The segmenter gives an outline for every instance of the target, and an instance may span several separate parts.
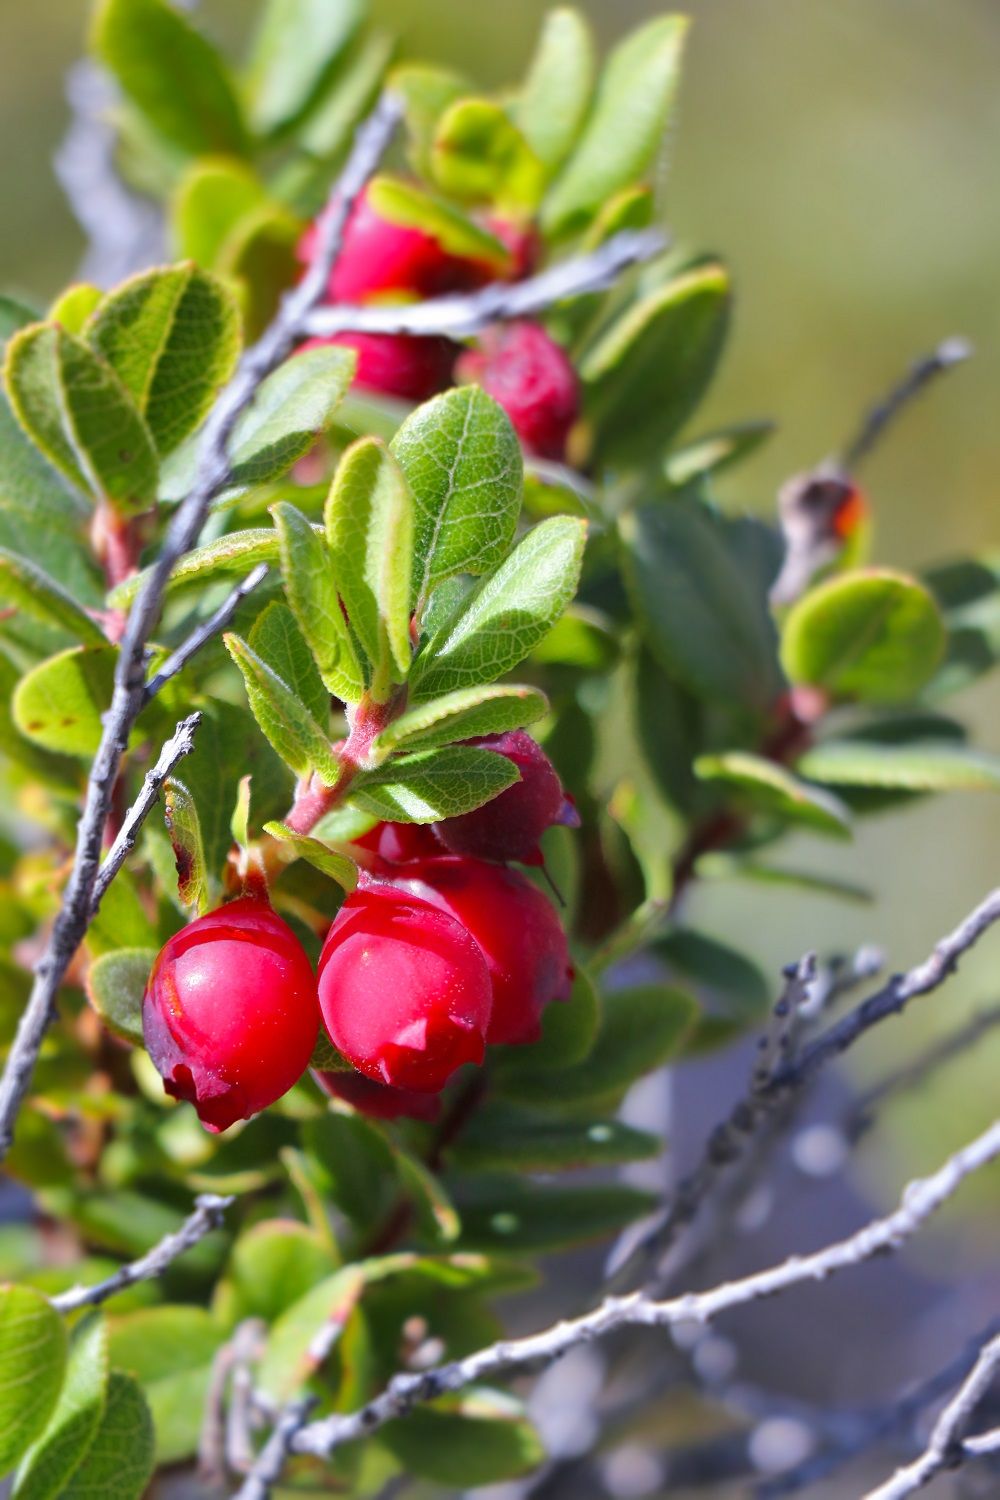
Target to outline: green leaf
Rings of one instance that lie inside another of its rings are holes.
[[[695,773],[702,779],[722,783],[731,789],[736,800],[745,804],[753,811],[786,823],[798,824],[825,835],[843,839],[851,836],[849,811],[837,798],[805,782],[784,767],[770,760],[747,752],[732,751],[722,754],[701,756],[694,764]]]
[[[893,703],[911,699],[931,676],[944,650],[945,636],[942,618],[931,594],[913,578],[883,568],[844,573],[811,590],[791,608],[784,625],[780,657],[792,681],[818,687],[835,696]]]
[[[381,174],[371,180],[366,198],[374,212],[390,222],[420,230],[434,238],[448,255],[479,262],[499,276],[511,270],[512,255],[504,243],[455,207],[451,202],[407,181]]]
[[[50,307],[44,321],[60,325],[66,331],[75,335],[82,335],[85,325],[105,295],[99,287],[86,283],[78,283],[67,288]],[[37,321],[33,318],[26,321]]]
[[[639,624],[651,650],[668,674],[699,697],[740,703],[760,712],[769,704],[780,687],[781,676],[776,657],[776,637],[765,599],[741,551],[734,546],[730,525],[694,499],[682,498],[668,504],[647,505],[623,517],[620,524],[624,545],[623,568]]]
[[[523,477],[523,462],[519,443],[505,411],[476,385],[454,389],[419,407],[402,425],[390,446],[409,485],[415,504],[415,539],[414,598],[421,611],[434,585],[458,573],[487,574],[503,560],[513,539],[518,518]]]
[[[352,782],[349,793],[349,802],[380,818],[390,821],[426,824],[461,815],[482,805],[516,782],[520,776],[511,762],[489,750],[458,745],[398,755],[378,770],[363,773]]]
[[[204,158],[193,161],[178,184],[168,210],[172,239],[176,253],[204,267],[215,267],[229,238],[238,224],[268,201],[266,190],[256,173],[245,163],[229,158]]]
[[[445,193],[462,201],[493,204],[503,211],[517,213],[532,212],[538,205],[544,187],[545,169],[503,107],[487,99],[467,98],[451,104],[438,121],[430,154],[430,168],[435,181]]]
[[[90,966],[87,977],[88,997],[107,1028],[116,1035],[138,1046],[143,1046],[142,1003],[146,984],[157,955],[155,949],[139,948],[121,948],[98,957]]]
[[[523,1414],[521,1404],[508,1394],[475,1388],[438,1401],[399,1420],[388,1423],[380,1430],[378,1442],[389,1450],[405,1472],[453,1488],[495,1484],[530,1472],[542,1462],[546,1454],[537,1433]]]
[[[594,428],[594,443],[601,460],[625,467],[636,467],[659,454],[701,402],[715,371],[725,340],[731,300],[729,277],[724,267],[711,262],[682,273],[633,303],[592,345],[580,362],[580,374],[585,386],[585,408]]]
[[[593,1047],[601,1019],[600,999],[590,977],[581,965],[577,965],[569,1001],[549,1004],[542,1014],[542,1037],[527,1050],[522,1046],[493,1048],[494,1063],[503,1076],[541,1073],[549,1069],[563,1069],[581,1062],[588,1057]]]
[[[331,750],[329,735],[311,715],[289,686],[237,635],[228,632],[224,637],[226,646],[243,676],[250,707],[262,731],[280,757],[300,778],[316,772],[327,785],[334,785],[339,775],[339,766]]]
[[[513,669],[541,641],[575,594],[586,540],[586,523],[571,517],[553,517],[530,530],[498,569],[471,592],[458,613],[449,619],[426,641],[411,670],[410,702],[423,702],[447,692],[489,683]]]
[[[580,605],[571,605],[531,653],[532,659],[536,663],[571,666],[584,671],[607,672],[618,660],[620,649],[618,634],[612,622],[599,611]]]
[[[6,1474],[44,1429],[56,1404],[66,1364],[66,1335],[62,1319],[40,1292],[25,1286],[2,1286],[0,1290],[0,1474]]]
[[[361,1230],[370,1229],[391,1206],[398,1187],[397,1163],[391,1148],[380,1130],[359,1115],[344,1109],[334,1108],[320,1118],[307,1121],[302,1128],[303,1146],[322,1171],[325,1191],[340,1210]]]
[[[35,444],[74,486],[107,499],[124,515],[147,510],[155,498],[159,463],[150,430],[118,375],[83,342],[55,326],[39,323],[17,333],[8,345],[4,373],[7,394],[19,422]]]
[[[117,648],[107,644],[103,646],[74,647],[41,663],[22,678],[13,696],[14,719],[21,732],[45,748],[73,755],[90,756],[98,749],[103,729],[102,718],[111,703]]]
[[[477,737],[497,734],[533,723],[548,713],[549,704],[543,693],[533,688],[515,685],[498,686],[459,690],[410,709],[391,723],[377,738],[376,747],[379,752],[402,749],[427,749]]]
[[[655,1196],[629,1187],[613,1185],[557,1188],[548,1183],[538,1184],[517,1177],[483,1175],[464,1180],[458,1198],[463,1227],[461,1246],[488,1252],[545,1254],[611,1235],[650,1212],[657,1204]]]
[[[160,455],[171,451],[200,424],[236,367],[241,343],[239,311],[230,292],[215,278],[190,263],[142,272],[114,290],[101,303],[84,331],[88,342],[116,372],[142,415]]]
[[[574,1066],[532,1074],[505,1073],[502,1082],[503,1095],[546,1108],[578,1104],[593,1099],[604,1100],[621,1093],[638,1078],[656,1069],[675,1055],[698,1011],[690,995],[674,988],[649,986],[613,992],[604,997],[602,1020],[589,1055]]]
[[[208,1311],[195,1306],[169,1305],[143,1309],[109,1318],[109,1348],[112,1365],[139,1380],[149,1404],[155,1432],[155,1456],[158,1465],[175,1463],[196,1456],[215,1356],[226,1335]]]
[[[285,196],[311,214],[320,210],[329,196],[330,164],[336,161],[349,143],[351,134],[370,107],[380,87],[395,50],[395,38],[387,31],[376,31],[364,37],[350,55],[347,65],[338,78],[337,86],[312,113],[301,130],[299,139],[303,148],[314,159],[303,166],[304,181],[297,181],[295,191],[286,191]]]
[[[694,990],[703,1009],[712,1017],[721,1017],[744,1024],[759,1019],[766,1013],[772,997],[768,981],[757,965],[739,951],[702,932],[679,926],[655,943],[653,950],[658,960],[667,965],[670,980],[683,983]]]
[[[613,50],[600,77],[597,93],[582,139],[543,205],[542,224],[547,233],[567,233],[580,228],[615,193],[644,175],[658,152],[676,92],[681,53],[688,22],[684,16],[663,16],[631,33]]]
[[[248,640],[251,649],[287,684],[318,724],[325,725],[329,722],[330,699],[307,644],[290,609],[281,600],[273,600],[259,615],[250,632]]]
[[[240,1317],[260,1317],[270,1325],[295,1302],[337,1269],[331,1251],[316,1231],[297,1221],[289,1219],[273,1219],[257,1223],[241,1234],[234,1247],[227,1275],[238,1300]]]
[[[281,132],[303,117],[317,100],[328,82],[333,68],[357,33],[367,10],[362,0],[269,0],[256,36],[247,79],[252,125],[262,136]]]
[[[96,55],[115,75],[125,92],[161,135],[183,151],[195,156],[219,151],[240,154],[246,146],[246,131],[235,88],[221,56],[187,19],[164,0],[101,0],[95,12],[91,42]]]
[[[565,7],[549,11],[543,21],[541,34],[523,87],[513,106],[514,119],[534,153],[551,175],[561,166],[576,143],[585,119],[593,88],[596,66],[594,39],[586,19],[575,9]]]
[[[274,563],[280,555],[279,536],[273,528],[253,528],[227,534],[188,552],[174,568],[167,586],[168,593],[227,577],[245,577],[259,562]],[[126,608],[132,603],[150,573],[148,569],[122,582],[108,594],[108,604],[114,608]]]
[[[643,646],[637,656],[632,697],[639,745],[657,790],[668,806],[688,817],[707,799],[708,790],[694,775],[693,764],[705,742],[704,708],[701,701],[662,669],[647,647]]]
[[[992,670],[1000,659],[1000,555],[987,554],[982,557],[960,560],[929,569],[923,578],[941,608],[948,631],[947,653],[927,691],[935,697],[959,690]]]
[[[397,1168],[402,1185],[413,1205],[418,1228],[422,1237],[434,1244],[448,1244],[458,1237],[461,1227],[460,1218],[442,1182],[420,1159],[398,1147],[395,1153]]]
[[[494,1100],[481,1108],[448,1150],[448,1161],[461,1170],[505,1169],[535,1171],[561,1171],[569,1168],[611,1165],[657,1156],[664,1146],[657,1136],[633,1129],[613,1119],[581,1120],[562,1119]]]
[[[229,447],[231,478],[218,503],[229,502],[255,488],[278,480],[313,447],[316,440],[328,429],[352,379],[356,361],[354,350],[330,346],[301,351],[287,360],[261,384],[252,404],[237,423]],[[163,500],[181,500],[187,495],[195,475],[199,445],[194,440],[175,453],[165,466],[160,491]]]
[[[697,438],[668,454],[664,462],[664,475],[673,487],[682,488],[694,481],[718,473],[732,465],[740,462],[771,436],[775,429],[775,423],[766,420],[749,422],[720,429]]]
[[[797,762],[797,770],[816,781],[836,786],[898,789],[913,792],[935,792],[1000,789],[1000,757],[949,741],[908,744],[879,744],[859,739],[824,742],[807,751]]]
[[[373,666],[376,680],[405,680],[411,660],[410,607],[414,535],[414,505],[400,466],[378,438],[362,438],[348,449],[340,460],[325,508],[326,533],[337,589],[353,628]]]
[[[280,822],[272,820],[264,825],[264,831],[291,848],[296,856],[305,860],[323,873],[334,879],[349,893],[356,887],[358,878],[358,867],[345,855],[331,848],[319,839],[297,833]]]
[[[174,855],[179,901],[186,907],[194,907],[198,915],[204,915],[210,907],[210,884],[197,805],[186,783],[172,776],[165,782],[163,792],[164,820]]]
[[[452,70],[430,64],[406,62],[393,68],[387,81],[388,85],[403,102],[404,116],[408,137],[408,154],[420,178],[430,177],[430,150],[438,120],[450,105],[470,91],[467,80]]]
[[[44,1431],[21,1465],[14,1490],[17,1500],[58,1500],[65,1492],[64,1487],[89,1451],[105,1412],[108,1386],[108,1354],[106,1325],[100,1312],[92,1312],[83,1318],[73,1331],[65,1377],[57,1404]],[[56,1387],[58,1391],[62,1372],[60,1367],[56,1372]],[[0,1456],[0,1471],[8,1466]]]
[[[60,1500],[93,1500],[94,1496],[113,1494],[116,1500],[140,1500],[151,1477],[154,1465],[154,1429],[149,1407],[139,1385],[128,1375],[112,1370],[108,1378],[107,1401],[99,1426],[83,1459],[60,1494]]]
[[[338,595],[331,554],[323,536],[318,533],[302,513],[289,503],[283,502],[271,508],[280,544],[283,577],[288,601],[312,653],[324,684],[336,697],[353,702],[360,700],[365,688],[364,676]]]
[[[30,560],[0,546],[0,599],[38,620],[67,632],[85,644],[98,646],[106,644],[106,638],[100,627],[78,604],[71,594]]]
[[[874,898],[869,889],[856,883],[821,874],[775,866],[739,856],[717,854],[706,856],[699,864],[699,877],[712,880],[725,879],[745,879],[755,883],[792,889],[863,904],[870,904]]]

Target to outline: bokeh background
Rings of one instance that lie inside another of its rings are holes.
[[[832,451],[851,432],[863,408],[918,354],[953,332],[972,339],[977,357],[936,386],[907,416],[864,473],[877,515],[876,558],[905,566],[1000,546],[1000,87],[1000,4],[995,0],[689,0],[694,23],[677,125],[663,160],[663,199],[672,231],[686,245],[720,251],[733,268],[739,298],[731,345],[704,418],[706,424],[766,415],[779,421],[778,434],[721,489],[724,504],[768,513],[781,479]],[[848,849],[802,839],[784,861],[870,883],[878,898],[868,907],[734,884],[699,890],[689,913],[696,924],[752,951],[771,972],[807,948],[851,948],[875,938],[900,966],[914,962],[1000,875],[1000,797],[966,793],[869,821]],[[51,172],[51,155],[66,125],[63,72],[79,51],[87,13],[81,0],[0,1],[0,286],[46,301],[71,275],[83,245]],[[861,1184],[875,1200],[894,1198],[903,1172],[932,1167],[961,1139],[984,1126],[996,1103],[1000,1035],[903,1100],[860,1156]],[[410,52],[461,66],[490,88],[520,77],[545,6],[538,0],[373,0],[376,14],[402,34]],[[852,1067],[871,1077],[979,1004],[1000,1000],[1000,940],[994,937],[966,962],[957,981],[901,1025],[884,1027]],[[996,1174],[966,1195],[961,1239],[970,1264],[984,1269],[998,1258]],[[662,7],[649,0],[577,0],[607,42]],[[956,703],[985,747],[1000,752],[1000,690],[987,684]],[[248,0],[203,0],[202,18],[238,50],[252,7]],[[955,1239],[931,1237],[928,1265],[932,1263]],[[711,1114],[716,1074],[697,1089]]]

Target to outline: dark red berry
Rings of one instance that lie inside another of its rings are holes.
[[[542,1011],[551,1000],[568,999],[573,978],[566,939],[557,914],[547,897],[517,871],[476,859],[449,857],[418,862],[402,867],[397,883],[463,924],[485,956],[493,988],[493,1007],[486,1038],[489,1043],[521,1044],[538,1039]]]
[[[249,1118],[284,1095],[304,1073],[316,1042],[319,1022],[315,975],[298,938],[265,901],[244,897],[198,919],[170,939],[160,951],[147,984],[142,1006],[145,1044],[170,1096],[193,1103],[203,1124],[211,1131],[222,1131],[238,1120]]]
[[[354,1071],[315,1071],[314,1075],[321,1088],[332,1097],[346,1102],[359,1112],[371,1118],[388,1120],[406,1117],[432,1122],[440,1116],[441,1103],[438,1095],[392,1088]]]
[[[319,997],[322,1016],[333,1044],[360,1071],[376,1081],[420,1093],[438,1093],[458,1066],[482,1061],[492,1002],[490,975],[481,949],[461,924],[429,902],[387,885],[365,884],[347,899],[329,931],[319,964]]]
[[[491,750],[510,760],[520,773],[520,780],[487,803],[471,812],[434,825],[435,834],[449,852],[498,861],[514,860],[530,864],[541,864],[539,840],[547,828],[560,821],[576,827],[579,820],[572,805],[568,800],[553,766],[537,742],[522,729],[502,734],[470,740],[470,745]]]
[[[406,335],[381,335],[358,333],[343,333],[327,339],[319,338],[308,340],[301,348],[321,347],[332,344],[354,349],[358,357],[355,382],[364,388],[414,402],[426,400],[450,386],[458,346],[444,337],[417,337]]]
[[[559,461],[565,458],[567,439],[579,413],[579,391],[576,373],[564,350],[539,324],[519,322],[490,330],[483,337],[478,348],[464,353],[456,364],[456,377],[463,382],[476,382],[505,409],[526,450],[540,457]]]
[[[438,856],[445,852],[431,827],[423,825],[380,822],[363,835],[353,840],[355,844],[377,856],[373,868],[378,869],[388,865],[395,865],[418,859]]]

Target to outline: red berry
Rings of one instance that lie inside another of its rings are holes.
[[[438,1093],[459,1065],[482,1062],[492,1002],[490,977],[483,953],[461,924],[424,900],[388,886],[368,884],[355,891],[343,905],[327,936],[319,964],[319,998],[323,1021],[336,1048],[363,1073],[381,1083],[422,1093]]]
[[[458,380],[477,383],[505,409],[525,448],[539,457],[561,461],[565,457],[567,438],[579,412],[578,378],[565,352],[538,323],[520,322],[491,330],[482,338],[479,348],[462,354],[455,367]]]
[[[354,844],[376,855],[375,868],[390,865],[395,865],[421,858],[440,856],[444,851],[431,827],[423,825],[380,822],[363,835],[353,840]]]
[[[573,979],[566,939],[556,911],[546,897],[519,872],[477,859],[449,857],[413,863],[402,872],[398,883],[463,924],[485,956],[493,988],[493,1007],[486,1039],[488,1043],[526,1044],[539,1038],[541,1012],[551,1000],[568,999]]]
[[[488,216],[484,223],[492,234],[504,244],[511,257],[511,268],[506,276],[498,277],[494,269],[486,267],[485,282],[498,279],[506,281],[518,281],[530,275],[536,268],[543,250],[543,241],[537,226],[495,216]]]
[[[359,1112],[371,1118],[390,1120],[402,1117],[409,1117],[431,1122],[439,1118],[441,1107],[438,1095],[393,1088],[353,1071],[315,1071],[314,1076],[322,1089],[330,1096],[346,1102]]]
[[[266,1108],[290,1089],[306,1069],[316,1041],[319,1025],[315,975],[298,938],[265,901],[244,897],[198,919],[170,939],[160,951],[147,984],[142,1008],[145,1044],[170,1096],[193,1102],[203,1125],[217,1132]]]
[[[538,841],[546,829],[559,821],[576,826],[579,820],[572,805],[568,800],[553,766],[537,742],[522,729],[502,734],[470,740],[468,744],[494,751],[511,761],[520,773],[520,780],[478,809],[433,825],[438,839],[452,853],[499,861],[515,860],[523,863],[541,864]]]
[[[444,337],[417,337],[406,335],[379,335],[359,333],[344,333],[328,338],[314,338],[301,345],[302,349],[336,345],[354,349],[358,356],[355,380],[358,385],[371,390],[414,402],[426,400],[450,385],[458,346]]]

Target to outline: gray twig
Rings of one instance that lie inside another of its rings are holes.
[[[119,1268],[113,1275],[90,1287],[77,1286],[51,1298],[52,1305],[61,1313],[72,1313],[84,1307],[98,1305],[135,1284],[161,1276],[171,1263],[215,1229],[221,1227],[225,1212],[235,1199],[206,1193],[197,1197],[195,1210],[178,1230],[166,1236],[142,1257]]]
[[[268,1500],[272,1488],[280,1479],[293,1447],[317,1399],[311,1396],[289,1403],[283,1410],[271,1434],[237,1493],[236,1500]]]
[[[52,1019],[57,989],[92,917],[94,889],[100,863],[102,835],[120,765],[133,726],[145,701],[145,646],[159,617],[165,585],[176,563],[196,542],[212,499],[227,485],[232,471],[227,444],[237,419],[250,403],[263,379],[281,364],[304,335],[309,314],[323,299],[352,206],[379,162],[401,118],[401,103],[392,93],[385,93],[361,128],[322,222],[316,258],[303,280],[286,295],[271,326],[244,357],[237,372],[222,393],[204,426],[193,487],[174,515],[156,563],[152,566],[132,607],[121,642],[112,700],[88,781],[84,808],[79,823],[73,868],[47,946],[37,966],[33,987],[0,1081],[0,1160],[11,1146],[18,1111],[30,1083],[41,1043]]]
[[[195,712],[179,723],[174,734],[164,745],[156,763],[146,774],[139,794],[127,812],[120,829],[97,874],[91,896],[90,915],[94,916],[107,889],[134,848],[142,826],[157,800],[163,785],[179,761],[193,750],[195,732],[201,721],[201,712]]]
[[[864,1500],[903,1500],[923,1487],[942,1471],[959,1467],[969,1457],[995,1452],[1000,1445],[1000,1433],[995,1431],[984,1435],[986,1444],[980,1438],[978,1452],[966,1443],[966,1433],[979,1405],[990,1389],[1000,1371],[1000,1333],[983,1346],[974,1366],[952,1399],[944,1408],[935,1424],[925,1451],[910,1464],[897,1470],[888,1480],[865,1495]]]
[[[268,573],[268,564],[260,563],[231,592],[219,607],[182,642],[163,664],[145,688],[145,701],[152,699],[172,677],[178,674],[214,635],[226,628],[244,598],[256,589]]]
[[[480,1382],[549,1366],[572,1349],[630,1326],[663,1327],[710,1320],[721,1313],[862,1264],[885,1251],[898,1249],[954,1194],[967,1177],[1000,1157],[1000,1123],[998,1119],[980,1136],[949,1158],[932,1176],[911,1183],[903,1193],[899,1207],[886,1217],[872,1221],[853,1235],[809,1255],[791,1257],[780,1264],[702,1292],[691,1292],[661,1302],[644,1293],[606,1298],[596,1310],[528,1337],[498,1342],[465,1357],[424,1372],[397,1374],[380,1395],[352,1413],[332,1415],[302,1428],[294,1438],[290,1451],[327,1456],[345,1443],[357,1440],[422,1404]]]
[[[313,312],[307,320],[307,331],[311,336],[328,337],[346,332],[469,337],[495,322],[531,316],[569,298],[607,290],[630,267],[652,259],[668,247],[668,237],[657,229],[619,232],[591,254],[567,259],[517,283],[493,283],[474,293],[448,295],[413,304],[324,307]]]
[[[857,433],[847,445],[837,465],[849,474],[876,445],[889,425],[912,400],[937,376],[972,356],[973,346],[964,338],[955,336],[945,340],[927,355],[914,362],[903,379],[890,390],[885,397],[867,413]]]
[[[700,1164],[680,1185],[663,1211],[629,1244],[627,1261],[619,1259],[612,1269],[614,1284],[621,1285],[624,1277],[642,1263],[648,1263],[669,1249],[681,1228],[691,1222],[718,1176],[719,1169],[735,1160],[756,1137],[781,1103],[805,1086],[829,1060],[844,1052],[872,1027],[903,1010],[911,999],[937,989],[955,969],[960,959],[1000,917],[1000,891],[998,887],[954,930],[938,942],[927,959],[905,974],[896,974],[880,989],[790,1058],[780,1062],[769,1079],[754,1085],[710,1136]]]

